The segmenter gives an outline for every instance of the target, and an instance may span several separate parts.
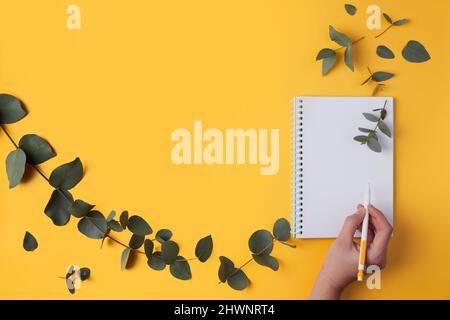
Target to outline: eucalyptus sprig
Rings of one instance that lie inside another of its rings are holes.
[[[372,72],[368,66],[367,69],[369,73],[369,77],[363,81],[361,85],[365,85],[372,81],[374,81],[376,84],[372,93],[373,96],[375,96],[379,90],[383,90],[381,89],[386,85],[383,83],[381,83],[394,77],[394,74],[384,71],[377,71],[372,73]]]
[[[372,111],[379,112],[379,117],[371,113],[363,113],[363,115],[368,121],[376,123],[374,129],[370,129],[362,127],[358,128],[359,131],[368,134],[366,135],[359,135],[354,137],[353,139],[361,144],[366,144],[371,151],[378,152],[382,151],[381,145],[378,138],[377,131],[378,129],[385,135],[391,139],[392,134],[388,126],[384,121],[387,115],[386,105],[388,104],[386,99],[382,108],[377,108]]]
[[[409,22],[409,20],[404,18],[394,21],[393,20],[387,13],[383,13],[383,15],[386,20],[389,24],[389,25],[386,29],[376,36],[374,37],[376,38],[380,37],[382,35],[387,32],[387,31],[393,27],[396,27],[401,26]]]
[[[287,242],[291,237],[291,228],[289,223],[286,219],[282,218],[276,221],[273,228],[273,234],[266,230],[259,230],[253,233],[249,239],[248,244],[252,257],[239,267],[235,267],[235,264],[228,258],[224,256],[219,256],[220,264],[218,275],[220,282],[218,283],[226,283],[232,288],[236,290],[242,290],[248,287],[250,281],[246,274],[242,269],[248,264],[253,261],[261,265],[269,268],[276,272],[279,268],[279,264],[277,259],[270,255],[273,249],[275,241],[292,248],[296,247],[294,244]]]
[[[195,251],[196,258],[186,259],[179,254],[179,245],[172,240],[172,232],[166,228],[157,232],[155,239],[145,239],[154,232],[147,221],[139,215],[129,215],[127,211],[122,212],[119,221],[115,220],[115,210],[106,217],[92,205],[80,199],[74,199],[70,191],[82,180],[84,171],[82,161],[77,157],[72,161],[61,165],[54,169],[49,177],[37,166],[56,156],[56,154],[48,141],[35,134],[24,135],[17,144],[4,125],[14,123],[25,117],[27,113],[18,99],[10,94],[0,94],[0,127],[15,148],[6,157],[6,169],[10,188],[16,187],[22,180],[27,165],[36,171],[53,189],[51,196],[44,210],[45,215],[49,217],[55,226],[63,226],[67,224],[72,216],[79,219],[77,227],[82,234],[89,238],[103,241],[107,238],[124,247],[121,257],[121,265],[122,271],[126,268],[131,255],[137,253],[146,254],[148,266],[155,270],[162,270],[169,264],[171,274],[176,278],[182,280],[190,280],[192,276],[188,261],[197,260],[204,262],[208,260],[212,252],[213,242],[210,235],[198,240]],[[38,247],[36,238],[30,233],[26,231],[23,243],[24,250],[33,251]],[[122,242],[113,236],[113,232],[123,232],[127,228],[132,234],[128,244]],[[155,240],[161,245],[156,251]],[[139,250],[144,244],[144,251]]]

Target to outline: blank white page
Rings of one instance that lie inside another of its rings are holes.
[[[293,225],[294,236],[301,238],[334,238],[338,235],[346,216],[355,212],[357,204],[363,203],[367,183],[370,183],[372,204],[381,210],[392,224],[393,220],[393,158],[394,118],[392,97],[295,97],[294,102],[293,149],[294,154],[293,185],[294,192],[293,207],[294,220]],[[364,134],[358,131],[358,127],[373,129],[376,124],[365,119],[362,113],[368,112],[378,116],[380,114],[371,110],[383,107],[386,100],[387,116],[385,120],[392,132],[392,139],[386,136],[378,130],[379,141],[382,147],[382,153],[375,153],[366,146],[353,140],[354,136]]]

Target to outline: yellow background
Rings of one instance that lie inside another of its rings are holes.
[[[95,204],[106,214],[112,209],[140,214],[148,219],[154,229],[170,228],[185,257],[193,257],[196,240],[211,233],[215,244],[212,259],[204,264],[192,262],[193,280],[186,282],[177,281],[168,273],[149,270],[142,255],[130,270],[120,271],[121,246],[108,242],[100,251],[100,242],[88,239],[79,233],[74,219],[65,227],[55,227],[42,211],[52,191],[38,175],[27,174],[26,182],[10,192],[3,166],[1,171],[0,206],[0,298],[137,298],[142,299],[189,298],[298,299],[307,298],[331,240],[298,240],[296,250],[277,245],[273,255],[280,259],[280,270],[276,273],[253,263],[244,268],[253,283],[247,291],[237,292],[217,283],[218,256],[226,255],[239,264],[248,259],[247,239],[254,230],[271,227],[278,216],[290,217],[290,114],[292,97],[298,95],[371,95],[371,88],[359,86],[366,75],[365,66],[396,73],[383,94],[395,96],[396,102],[395,207],[395,235],[390,246],[388,267],[382,274],[382,290],[367,290],[363,284],[353,284],[345,291],[344,298],[450,298],[450,211],[448,207],[450,173],[449,23],[450,2],[445,0],[421,1],[352,1],[360,9],[353,18],[344,11],[344,1],[251,0],[90,1],[86,0],[50,1],[0,0],[0,91],[16,95],[26,103],[29,114],[24,120],[7,128],[17,141],[24,133],[37,133],[48,139],[59,155],[41,166],[48,175],[55,166],[80,156],[86,167],[85,179],[73,191],[75,196]],[[174,166],[170,160],[170,132],[179,127],[192,128],[193,120],[203,120],[205,128],[280,128],[280,172],[274,176],[260,176],[258,166]],[[314,58],[320,48],[333,46],[328,37],[329,23],[355,39],[363,34],[368,37],[355,46],[356,72],[352,73],[341,63],[325,78],[321,78],[320,65]],[[411,23],[391,30],[379,39],[373,38],[380,30],[367,30],[365,10],[369,4],[377,4],[394,18],[411,18]],[[71,263],[92,268],[92,278],[72,297],[60,278]],[[401,58],[401,49],[409,39],[420,40],[433,56],[428,63],[412,64]],[[72,32],[66,28],[66,7],[73,2],[82,8],[82,30]],[[39,240],[39,250],[29,254],[21,248],[25,230],[31,231]],[[387,44],[397,55],[396,60],[382,60],[375,55],[377,44]],[[4,135],[0,134],[0,153],[5,157],[12,147]],[[128,233],[118,236],[127,242]]]

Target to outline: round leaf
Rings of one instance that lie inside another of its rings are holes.
[[[148,266],[153,269],[157,271],[163,270],[165,268],[166,264],[162,258],[161,256],[161,252],[154,252],[152,255],[151,259],[147,261]]]
[[[157,232],[155,237],[158,242],[162,243],[166,241],[168,241],[172,238],[172,234],[173,235],[171,231],[167,229],[162,229]]]
[[[26,154],[28,163],[35,165],[42,163],[56,156],[56,154],[48,142],[42,138],[34,134],[29,134],[22,137],[19,141],[19,146]]]
[[[125,230],[123,228],[119,222],[115,220],[112,220],[108,222],[107,223],[108,228],[109,228],[116,232],[121,232]]]
[[[119,220],[121,225],[123,229],[126,229],[128,222],[128,211],[123,211],[120,216],[120,219]]]
[[[113,220],[116,215],[116,211],[112,210],[108,216],[107,215],[106,221],[109,222]]]
[[[316,58],[316,61],[331,57],[336,56],[335,51],[329,48],[324,48],[320,50]]]
[[[373,137],[369,137],[367,141],[367,144],[369,148],[373,151],[378,153],[381,152],[381,146],[377,139]]]
[[[127,226],[130,231],[135,234],[142,235],[147,235],[153,233],[152,229],[146,221],[142,218],[140,216],[134,215],[135,216],[131,216],[128,220]]]
[[[389,59],[393,59],[395,56],[393,52],[387,47],[383,45],[379,45],[376,50],[377,55],[382,58]]]
[[[200,262],[204,262],[208,260],[211,255],[213,248],[213,243],[211,235],[209,235],[199,240],[196,246],[195,253],[196,257],[198,258]]]
[[[170,273],[176,278],[182,280],[188,280],[192,278],[192,276],[189,264],[182,256],[178,256],[173,264],[170,265]]]
[[[87,215],[95,206],[83,201],[78,199],[69,206],[69,213],[73,216],[79,218],[81,218]]]
[[[49,217],[56,226],[62,226],[66,224],[70,219],[70,215],[69,208],[73,201],[73,197],[68,191],[58,190],[54,190],[46,207],[44,210],[45,214]],[[64,192],[65,196],[62,194]]]
[[[130,248],[125,248],[121,255],[121,269],[122,271],[126,268],[129,258],[131,250]]]
[[[80,159],[77,157],[74,161],[64,164],[56,168],[51,174],[49,179],[51,185],[55,188],[63,189],[65,190],[69,190],[76,186],[81,180],[83,176],[83,167]]]
[[[9,153],[6,159],[6,168],[7,174],[9,181],[9,188],[13,188],[19,184],[22,178],[25,171],[26,155],[23,150],[19,149],[14,150]]]
[[[86,236],[93,239],[103,239],[107,231],[107,224],[106,220],[103,215],[103,214],[98,211],[91,211],[83,218],[79,221],[77,226],[79,231]]]
[[[83,281],[89,278],[90,277],[90,273],[91,273],[89,268],[85,267],[84,267],[80,269],[80,279]]]
[[[179,246],[173,241],[168,241],[164,242],[161,247],[161,256],[165,263],[170,265],[171,264],[175,261],[178,255],[179,251]]]
[[[0,94],[0,124],[9,124],[14,123],[22,119],[26,114],[26,112],[17,98],[11,95],[7,94]]]
[[[349,4],[345,4],[345,9],[348,14],[352,16],[357,12],[357,8],[353,5]]]
[[[144,242],[144,250],[148,260],[150,260],[152,257],[153,252],[154,248],[154,243],[150,239],[146,239]]]
[[[277,271],[279,268],[279,264],[277,260],[273,257],[269,255],[261,256],[255,255],[253,254],[252,256],[257,263],[263,266],[265,266],[273,270],[273,271]]]
[[[253,254],[262,255],[266,255],[270,254],[273,248],[273,239],[272,235],[269,231],[265,230],[259,230],[255,232],[254,232],[250,238],[248,242],[249,247],[251,251]]]
[[[140,235],[134,234],[133,234],[129,242],[129,246],[133,249],[138,249],[143,245],[145,238],[145,237]]]
[[[407,61],[415,63],[419,63],[424,62],[432,58],[430,56],[429,54],[423,45],[417,41],[413,40],[410,40],[402,51],[402,55]]]
[[[226,282],[231,273],[235,270],[234,264],[231,260],[226,257],[222,256],[219,257],[220,263],[220,268],[219,266],[218,276],[221,282]]]
[[[380,82],[385,81],[392,78],[394,75],[394,74],[387,72],[381,71],[379,71],[372,74],[372,79],[377,82]]]
[[[36,239],[32,234],[27,231],[26,230],[25,235],[23,241],[23,248],[27,251],[33,251],[38,248],[38,243]]]
[[[273,228],[273,232],[275,239],[282,241],[286,241],[290,239],[291,236],[290,231],[291,233],[291,228],[289,222],[284,218],[279,218],[275,223]]]
[[[249,280],[245,273],[241,270],[236,269],[230,277],[229,275],[227,282],[230,287],[236,290],[242,290],[248,287],[249,283]]]
[[[322,76],[323,76],[327,75],[334,65],[336,61],[336,55],[333,55],[333,56],[323,59],[322,68]]]

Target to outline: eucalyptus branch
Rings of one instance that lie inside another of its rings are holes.
[[[391,28],[393,27],[393,24],[390,24],[386,29],[376,36],[374,37],[377,38],[381,36]]]
[[[352,42],[352,45],[356,44],[362,40],[365,39],[365,36],[362,36],[356,40]],[[336,52],[343,48],[346,48],[346,46],[341,46],[333,50],[334,51]]]

